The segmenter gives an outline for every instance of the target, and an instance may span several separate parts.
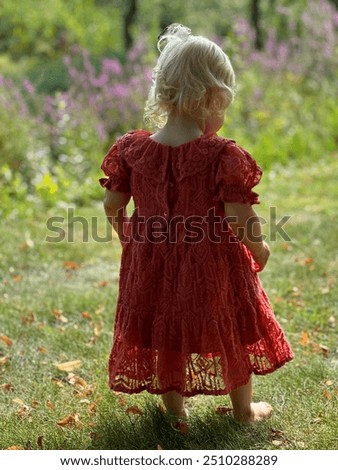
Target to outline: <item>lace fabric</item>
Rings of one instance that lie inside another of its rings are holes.
[[[248,381],[251,373],[263,375],[274,371],[293,358],[293,353],[276,318],[256,271],[250,251],[235,237],[230,228],[223,225],[216,225],[216,242],[208,235],[194,241],[186,242],[183,224],[175,226],[175,243],[168,236],[159,243],[157,238],[148,237],[146,222],[140,222],[140,216],[155,218],[162,223],[165,233],[171,235],[171,221],[177,216],[198,217],[204,234],[208,232],[209,225],[204,218],[211,208],[216,215],[224,217],[224,202],[246,202],[252,204],[259,203],[258,195],[251,190],[260,180],[262,172],[252,156],[233,141],[213,135],[205,136],[177,147],[162,145],[151,139],[148,131],[133,131],[120,138],[107,153],[101,166],[107,177],[100,180],[101,185],[109,190],[132,193],[136,208],[130,219],[129,234],[134,234],[136,223],[139,239],[133,235],[128,243],[123,244],[113,344],[109,362],[110,387],[115,390],[133,394],[147,389],[150,393],[163,393],[173,389],[185,396],[200,394],[225,394]]]

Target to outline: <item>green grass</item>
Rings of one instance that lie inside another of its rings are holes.
[[[117,241],[102,243],[83,243],[79,224],[75,226],[75,241],[71,243],[46,243],[46,220],[48,216],[66,214],[55,209],[48,214],[39,211],[29,220],[8,219],[1,223],[0,288],[0,334],[10,338],[12,345],[7,345],[5,337],[0,340],[0,449],[16,446],[29,449],[156,449],[158,444],[164,449],[336,449],[337,372],[335,300],[337,272],[337,249],[336,179],[338,165],[336,160],[326,160],[301,168],[294,166],[275,168],[265,176],[259,188],[262,203],[257,212],[268,220],[270,206],[277,207],[277,219],[283,215],[292,215],[285,227],[292,241],[286,242],[277,237],[277,241],[271,242],[272,256],[261,278],[275,308],[275,312],[295,350],[295,360],[267,377],[255,377],[255,398],[270,401],[274,407],[274,416],[264,423],[250,427],[240,426],[228,416],[216,415],[215,408],[222,404],[229,405],[228,397],[196,397],[189,400],[190,420],[188,436],[173,432],[157,408],[159,398],[145,393],[129,396],[111,393],[107,384],[107,362],[112,340],[113,317],[118,286],[119,248]],[[101,203],[88,208],[76,208],[75,214],[87,217],[99,216],[100,234],[104,233],[105,223]],[[83,365],[72,372],[83,379],[82,386],[74,384],[74,377],[58,369],[55,364],[81,359]],[[143,416],[126,413],[127,407],[136,405],[143,412]],[[56,423],[69,415],[74,423],[64,428]],[[65,262],[76,262],[75,269],[66,269]]]

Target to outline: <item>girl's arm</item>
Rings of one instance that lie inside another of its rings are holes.
[[[259,216],[257,214],[250,204],[234,203],[225,203],[224,206],[226,216],[229,224],[233,231],[243,244],[245,244],[252,253],[253,257],[260,267],[261,271],[264,268],[268,260],[270,253],[269,246],[264,240]]]
[[[126,207],[131,197],[131,195],[127,193],[106,190],[104,201],[104,210],[109,222],[117,233],[120,240],[122,242],[124,233],[123,230],[123,223],[128,222]]]

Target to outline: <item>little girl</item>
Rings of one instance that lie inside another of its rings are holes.
[[[259,203],[258,194],[251,189],[260,181],[262,171],[250,154],[233,140],[218,137],[216,133],[223,124],[225,111],[234,98],[235,75],[228,57],[217,45],[203,37],[192,35],[188,28],[175,24],[167,28],[157,41],[160,54],[153,76],[153,82],[145,110],[145,120],[160,129],[154,133],[143,130],[132,131],[118,139],[105,157],[101,167],[107,177],[99,180],[106,189],[104,205],[106,214],[123,244],[113,346],[109,363],[110,386],[113,390],[128,393],[148,392],[161,395],[168,415],[177,419],[185,419],[184,398],[198,394],[215,395],[230,394],[234,418],[243,423],[259,421],[269,416],[273,408],[266,402],[252,403],[252,374],[262,375],[270,373],[292,359],[293,353],[274,315],[257,273],[264,268],[269,256],[269,247],[263,240],[259,219],[251,204]],[[126,215],[126,207],[132,195],[136,208],[129,220]]]

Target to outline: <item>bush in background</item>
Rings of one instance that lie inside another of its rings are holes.
[[[40,205],[84,204],[102,196],[102,191],[96,180],[101,175],[99,167],[104,154],[115,138],[128,130],[142,126],[143,107],[151,81],[151,70],[156,58],[153,49],[149,50],[141,39],[124,59],[116,57],[103,57],[99,60],[85,49],[78,46],[69,48],[63,58],[66,89],[42,95],[29,80],[15,81],[1,77],[0,117],[3,124],[0,131],[0,182],[3,187],[1,210],[3,214],[14,214],[13,199]],[[223,46],[232,59],[238,78],[238,92],[234,105],[229,111],[223,131],[228,136],[236,139],[253,153],[263,167],[267,168],[274,162],[285,163],[291,159],[306,161],[324,158],[335,150],[337,128],[333,82],[336,65],[336,45],[334,33],[337,19],[336,10],[325,0],[318,2],[311,0],[301,16],[295,16],[292,8],[280,7],[277,12],[287,34],[281,34],[281,28],[274,24],[266,32],[266,48],[258,52],[253,46],[254,32],[246,20],[242,19],[235,23]]]

